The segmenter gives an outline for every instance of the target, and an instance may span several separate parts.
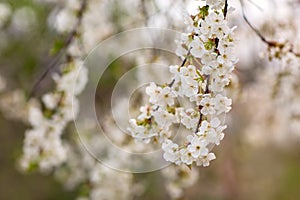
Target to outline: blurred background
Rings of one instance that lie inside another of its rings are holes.
[[[216,158],[208,168],[197,168],[200,178],[191,186],[184,189],[184,196],[180,199],[223,200],[227,199],[258,200],[295,200],[300,199],[300,128],[299,124],[300,116],[299,86],[300,74],[291,73],[289,66],[299,67],[300,62],[281,59],[269,59],[268,47],[247,24],[242,16],[242,8],[238,0],[229,0],[229,5],[236,8],[229,16],[229,24],[238,26],[236,33],[238,39],[237,52],[240,60],[236,67],[235,77],[227,92],[234,99],[233,109],[226,118],[228,125],[227,134],[220,146],[215,147]],[[66,58],[58,56],[64,42],[69,36],[70,31],[62,30],[74,22],[67,18],[57,19],[66,5],[77,5],[80,0],[65,1],[53,0],[1,0],[0,5],[0,139],[0,199],[18,200],[59,199],[64,200],[77,198],[83,192],[82,187],[76,187],[72,190],[68,189],[55,177],[53,172],[42,174],[36,171],[22,173],[18,165],[18,160],[21,155],[25,129],[29,128],[27,120],[27,104],[29,96],[37,98],[55,87],[50,74],[61,71],[58,63],[64,63]],[[86,30],[83,39],[87,53],[98,43],[111,36],[128,29],[147,26],[169,28],[184,32],[186,28],[182,18],[183,9],[194,12],[199,2],[190,0],[163,1],[155,0],[90,0],[82,23]],[[243,8],[249,20],[267,39],[292,44],[294,52],[300,52],[299,33],[298,34],[300,1],[294,0],[286,1],[274,0],[245,0]],[[147,51],[118,59],[109,66],[102,78],[100,87],[95,98],[100,113],[107,113],[112,91],[119,78],[129,70],[139,64],[140,60],[157,60],[161,59],[170,64],[178,63],[179,59],[159,52]],[[159,171],[134,175],[134,179],[142,181],[144,189],[142,193],[133,199],[171,199],[164,186],[164,181]],[[53,60],[58,60],[49,72],[32,92],[33,88]],[[73,125],[67,128],[67,137],[74,137],[72,133]],[[286,91],[289,91],[289,98],[285,98]],[[88,33],[88,27],[95,28]]]

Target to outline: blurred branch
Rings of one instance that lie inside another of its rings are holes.
[[[64,52],[69,46],[71,44],[78,33],[78,30],[82,23],[82,21],[83,15],[87,5],[87,0],[82,0],[82,2],[77,14],[77,20],[76,24],[73,29],[68,36],[63,45],[63,46],[56,55],[51,62],[47,65],[46,69],[34,84],[28,96],[28,100],[29,99],[34,95],[40,84],[46,77],[51,70],[56,67],[59,62],[61,58],[64,54]]]
[[[247,24],[255,33],[261,40],[263,42],[269,46],[267,47],[279,47],[281,49],[286,45],[285,43],[281,43],[277,41],[275,41],[267,40],[258,29],[254,27],[247,17],[245,13],[244,4],[244,0],[240,0],[241,7],[242,13],[243,18]],[[291,46],[289,50],[287,51],[293,54],[298,57],[300,57],[300,53],[295,52]]]
[[[146,2],[145,1],[147,0],[141,0],[140,4],[141,8],[142,16],[143,14],[145,26],[149,25],[148,24],[149,18],[150,18],[147,8]]]
[[[225,0],[225,4],[223,14],[224,14],[224,18],[226,18],[228,9],[228,0]]]

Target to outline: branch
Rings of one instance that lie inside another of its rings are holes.
[[[247,24],[261,40],[263,42],[269,46],[267,47],[278,47],[282,49],[286,44],[285,43],[281,43],[277,41],[275,41],[267,40],[258,29],[254,27],[248,19],[245,13],[244,6],[244,1],[242,0],[240,0],[241,7],[242,13],[243,18]],[[287,51],[293,54],[297,57],[300,57],[300,53],[295,52],[292,47]]]
[[[50,71],[55,67],[56,67],[64,53],[64,52],[73,41],[76,36],[78,32],[78,30],[82,23],[83,14],[86,8],[87,4],[87,0],[82,0],[82,3],[80,9],[78,10],[77,17],[77,22],[73,30],[72,30],[64,43],[63,47],[62,47],[52,61],[47,65],[46,69],[34,84],[29,94],[28,99],[30,99],[35,93],[39,85],[45,78]]]
[[[187,53],[187,54],[182,63],[180,66],[181,67],[182,67],[186,64],[188,56],[190,55],[190,52],[191,48],[190,48]],[[167,85],[170,87],[172,87],[175,81],[175,79],[171,79],[173,80]]]
[[[202,110],[203,106],[199,105],[199,107],[198,107],[200,115],[196,129],[194,133],[197,134],[199,128],[203,120],[203,114],[201,112],[201,108]],[[223,11],[224,17],[224,19],[226,19],[228,8],[228,2],[229,1],[225,0],[225,3]],[[208,94],[209,92],[209,82],[210,78],[209,74],[206,78],[207,83],[206,86],[204,93],[204,94]],[[218,48],[219,40],[218,38],[215,38],[216,48],[215,46],[215,51],[219,51],[216,49]]]
[[[223,14],[224,14],[224,18],[226,18],[228,10],[228,0],[225,0],[225,4]]]
[[[203,106],[199,105],[199,108],[198,106],[200,115],[196,129],[194,133],[197,134],[198,131],[200,127],[201,123],[203,120],[203,114],[201,112],[201,108],[202,110]],[[208,94],[209,92],[209,82],[210,76],[207,76],[206,80],[207,80],[206,88],[204,92],[204,94]]]

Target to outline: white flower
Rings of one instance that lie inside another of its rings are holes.
[[[201,24],[200,30],[201,34],[205,35],[207,38],[211,38],[212,37],[212,33],[213,25],[205,21],[202,21]]]
[[[234,53],[234,48],[230,47],[229,47],[227,48],[226,48],[222,54],[217,57],[217,61],[222,64],[224,63],[229,66],[230,66],[236,63],[237,61],[237,60]]]
[[[160,130],[159,137],[159,142],[162,143],[164,142],[171,137],[172,133],[171,131],[167,130],[162,130],[161,132]]]
[[[221,140],[223,140],[223,139],[225,135],[223,132],[226,128],[228,126],[224,125],[223,126],[219,126],[216,128],[216,132],[217,136],[215,143],[217,145],[219,145]]]
[[[75,11],[68,9],[62,9],[56,16],[56,17],[54,25],[55,29],[60,33],[70,32],[71,31],[75,28],[76,20]]]
[[[191,49],[190,51],[193,56],[197,58],[201,58],[202,57],[204,53],[206,53],[203,43],[197,36],[191,43],[190,45]]]
[[[223,25],[224,23],[226,26],[226,21],[224,20],[224,16],[222,12],[217,13],[215,12],[210,12],[208,16],[207,15],[206,20],[209,24],[213,24],[215,26]]]
[[[222,38],[220,38],[219,42],[218,49],[221,54],[224,54],[224,51],[228,48],[234,48],[236,39],[235,39],[234,35],[234,31],[237,27],[235,26],[231,28],[230,28],[228,33]]]
[[[19,8],[16,10],[14,12],[11,23],[12,27],[13,27],[18,31],[22,33],[29,33],[34,27],[37,23],[37,17],[35,12],[32,8],[28,6],[24,6],[24,7]]]
[[[195,28],[194,21],[191,17],[189,13],[185,11],[182,12],[183,16],[184,24],[188,25],[187,26],[187,31],[190,32],[197,32],[198,30],[198,29],[196,26]]]
[[[171,65],[170,67],[169,65],[169,70],[173,75],[174,81],[176,82],[180,81],[181,74],[180,73],[180,67],[177,65]]]
[[[204,156],[199,158],[196,162],[197,166],[201,166],[201,165],[205,167],[209,166],[211,160],[217,159],[216,158],[216,157],[214,153],[210,153]]]
[[[209,63],[210,64],[205,65],[202,67],[202,71],[201,72],[206,75],[217,75],[218,77],[219,73],[218,67],[219,63],[217,61],[213,61]]]
[[[63,119],[60,120],[70,121],[77,117],[79,110],[79,100],[73,96],[69,94],[66,94],[64,97],[63,106],[59,107],[58,111],[59,111],[63,118]]]
[[[42,100],[44,104],[46,107],[47,108],[52,110],[53,109],[56,107],[60,99],[60,97],[61,95],[54,93],[49,93],[44,95],[43,94]]]
[[[29,108],[28,116],[30,125],[34,127],[41,127],[46,126],[46,123],[42,112],[39,107],[38,107],[35,105],[31,105]]]
[[[161,108],[157,109],[159,110],[153,112],[153,116],[159,127],[164,129],[166,130],[171,126],[174,121],[175,123],[175,118],[173,114],[171,114],[165,110],[164,110]]]
[[[150,87],[149,85],[146,89],[146,93],[150,96],[149,101],[151,103],[157,105],[163,106],[163,107],[168,105],[172,106],[174,103],[174,99],[176,96],[175,92],[169,87],[168,86],[163,88],[162,88],[158,86],[157,87],[155,83],[150,83]]]
[[[137,125],[137,121],[134,119],[130,119],[130,121],[129,122],[131,127],[127,129],[132,133],[133,137],[137,137],[141,135],[145,135],[144,134],[146,130],[147,129],[143,126],[141,126]]]
[[[216,59],[217,55],[216,53],[212,53],[208,52],[204,54],[203,55],[201,59],[202,64],[205,65],[210,65],[212,61],[214,61]]]
[[[182,77],[181,80],[181,85],[183,92],[185,96],[190,97],[193,95],[196,95],[198,91],[199,83],[197,81],[190,77]]]
[[[206,96],[200,101],[200,105],[202,106],[201,113],[204,115],[212,114],[211,115],[216,113],[215,107],[214,109],[216,103],[214,98],[208,97],[210,96]]]
[[[188,65],[190,66],[180,68],[180,73],[182,78],[184,78],[193,79],[197,77],[196,71],[196,67],[193,65]]]
[[[175,162],[179,159],[178,145],[174,143],[170,140],[164,140],[166,141],[162,144],[162,148],[164,152],[163,156],[166,161]]]
[[[136,139],[136,141],[141,141],[145,143],[149,143],[153,137],[158,136],[160,131],[159,130],[157,126],[151,126],[153,127],[149,128],[146,123],[146,125],[138,125],[137,121],[134,119],[130,119],[129,124],[130,122],[130,126],[127,130],[131,133],[132,137]]]
[[[222,76],[225,77],[234,70],[234,65],[228,65],[225,63],[221,64],[223,63],[219,63],[217,64],[218,76]]]
[[[199,129],[199,132],[197,132],[198,137],[204,140],[208,143],[215,143],[216,139],[217,141],[218,136],[215,129],[218,125],[217,125],[213,123],[212,122],[212,126],[207,120],[203,120]]]
[[[182,81],[181,85],[182,89],[181,91],[183,95],[185,95],[187,97],[191,97],[197,94],[199,89],[199,83],[195,80],[188,78],[183,78]]]
[[[229,28],[226,24],[221,24],[214,26],[212,30],[212,34],[219,38],[219,39],[223,38],[225,34],[229,33],[230,29]]]
[[[187,165],[191,165],[195,159],[192,154],[191,152],[186,149],[181,149],[180,151],[180,155],[181,161]]]
[[[214,77],[213,81],[212,81],[210,86],[209,87],[211,91],[216,92],[220,92],[224,91],[224,87],[230,83],[230,80],[226,77]]]
[[[188,52],[188,50],[182,46],[184,45],[182,44],[186,44],[188,40],[188,35],[186,34],[181,34],[181,39],[179,40],[174,41],[177,43],[176,55],[180,57],[182,59],[183,59],[187,56]]]
[[[217,9],[215,10],[222,9],[224,6],[225,1],[223,0],[206,0],[207,5],[208,5],[213,9]]]
[[[170,87],[164,87],[161,92],[162,97],[162,101],[160,105],[164,105],[163,106],[167,105],[172,106],[174,103],[174,99],[176,96],[176,95],[172,90]]]
[[[25,132],[25,136],[23,150],[24,153],[20,161],[23,169],[27,169],[32,164],[38,164],[41,171],[49,171],[52,167],[57,166],[63,163],[66,159],[66,149],[61,140],[60,135],[56,134],[50,129],[33,129]]]
[[[149,97],[149,102],[153,104],[158,104],[156,103],[160,101],[162,88],[157,86],[155,83],[150,83],[150,87],[149,85],[146,89],[146,94],[149,95],[150,99]]]
[[[187,148],[189,152],[191,152],[193,157],[196,158],[198,158],[200,156],[204,156],[208,154],[208,149],[206,147],[207,144],[206,143],[204,140],[202,140],[196,136],[194,136]]]
[[[87,83],[88,79],[88,71],[86,67],[84,67],[82,61],[77,60],[72,63],[68,64],[64,67],[69,68],[71,70],[64,73],[60,76],[57,75],[53,76],[53,78],[57,85],[57,89],[60,91],[63,91],[70,94],[71,95],[75,96],[81,93],[85,87]]]
[[[215,99],[216,103],[215,108],[217,112],[216,114],[218,115],[222,113],[226,113],[230,111],[231,109],[232,100],[228,98],[227,97],[220,94],[216,95]]]
[[[149,106],[142,106],[141,108],[140,106],[140,111],[141,113],[138,117],[139,120],[148,119],[150,119],[152,116],[152,108]]]
[[[225,125],[221,125],[221,124],[220,120],[216,117],[215,117],[209,122],[206,120],[202,121],[201,125],[197,134],[201,138],[206,140],[208,144],[209,143],[214,143],[218,145],[219,145],[220,141],[224,138],[224,134],[223,131],[226,127]]]
[[[187,109],[186,111],[182,110],[180,113],[181,119],[181,123],[188,129],[194,130],[197,125],[197,124],[199,120],[199,112],[193,109]]]

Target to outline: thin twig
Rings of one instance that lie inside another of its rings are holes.
[[[200,115],[196,129],[194,133],[197,134],[198,131],[200,127],[201,123],[203,120],[203,113],[202,115],[201,111],[203,107],[204,106],[199,105],[199,108],[198,106]],[[204,93],[204,94],[208,94],[209,92],[209,84],[210,76],[208,75],[206,79],[207,82],[206,87]]]
[[[190,55],[190,52],[191,48],[190,48],[187,53],[187,54],[182,63],[180,66],[181,67],[182,67],[186,64],[188,56]],[[175,79],[171,79],[173,80],[167,85],[170,87],[172,87],[175,82]]]
[[[198,106],[200,116],[198,121],[196,129],[194,133],[197,134],[201,124],[203,120],[203,116],[204,116],[201,112],[201,111],[203,107],[204,106],[199,105],[199,108]],[[204,93],[204,94],[208,94],[209,92],[209,85],[210,77],[209,74],[206,78],[206,87]],[[227,15],[228,9],[228,2],[229,1],[225,0],[225,3],[223,11],[224,17],[225,20]],[[217,51],[218,46],[219,42],[219,40],[217,37],[215,40],[216,45],[215,50]]]
[[[145,26],[147,26],[149,22],[149,19],[150,17],[147,9],[145,0],[141,0],[141,5],[140,3],[141,8],[142,16],[143,14]]]
[[[242,0],[240,0],[241,7],[242,13],[243,18],[247,24],[264,43],[268,45],[268,47],[277,47],[282,48],[286,45],[283,43],[279,43],[281,42],[267,40],[258,29],[254,27],[248,19],[245,13],[244,6],[244,1]],[[300,57],[300,53],[295,52],[292,47],[287,51],[289,52],[295,55],[295,56]]]

